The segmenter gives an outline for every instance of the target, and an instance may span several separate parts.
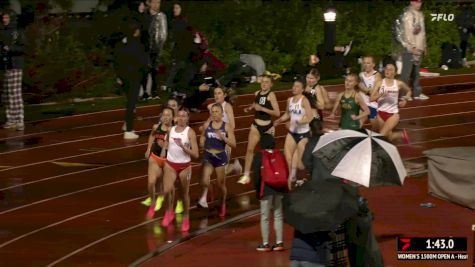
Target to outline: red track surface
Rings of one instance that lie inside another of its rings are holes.
[[[166,229],[160,228],[161,212],[151,222],[144,219],[146,208],[139,203],[146,195],[146,162],[143,158],[149,129],[156,120],[158,107],[143,107],[138,110],[139,119],[136,126],[141,136],[136,142],[124,142],[120,131],[124,111],[116,110],[27,123],[24,134],[0,129],[0,266],[83,266],[123,266],[157,254],[167,248],[167,241],[185,238],[184,242],[151,259],[145,266],[289,266],[287,252],[259,254],[254,249],[260,239],[257,215],[237,222],[226,223],[242,214],[258,207],[251,186],[236,185],[237,176],[228,177],[229,213],[223,227],[194,237],[197,230],[205,231],[221,222],[213,209],[209,214],[193,209],[190,240],[173,227]],[[362,189],[376,215],[375,228],[386,262],[394,266],[446,266],[447,262],[396,262],[395,235],[447,235],[471,237],[471,226],[475,221],[474,211],[427,196],[427,178],[407,178],[404,187]],[[422,81],[425,93],[438,93],[425,102],[414,101],[401,111],[401,127],[407,128],[413,142],[410,146],[399,145],[401,154],[405,160],[425,162],[422,151],[436,147],[475,146],[475,88],[466,87],[467,84],[475,84],[475,74],[426,79]],[[253,96],[239,96],[235,107],[238,147],[232,154],[242,159],[252,115],[242,113],[242,105],[250,102]],[[199,190],[197,184],[200,167],[198,159],[194,165],[191,192],[192,203],[198,198]],[[197,127],[207,114],[193,114],[192,125]],[[437,206],[432,209],[420,209],[419,202],[433,201]],[[277,128],[278,144],[282,145],[286,130],[282,127]],[[278,98],[282,110],[289,92],[278,92]],[[329,86],[332,97],[342,86]],[[290,243],[291,229],[286,228],[285,240]],[[81,163],[81,166],[64,166],[65,163]],[[327,126],[334,127],[334,122],[329,121]],[[462,87],[454,88],[459,83]]]

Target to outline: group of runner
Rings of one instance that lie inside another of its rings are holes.
[[[277,98],[272,89],[273,82],[271,76],[262,76],[261,87],[256,93],[253,103],[244,109],[245,112],[255,111],[254,119],[249,131],[243,174],[237,182],[243,184],[249,183],[254,151],[263,134],[274,134],[276,126],[285,122],[288,132],[285,138],[284,153],[289,169],[289,182],[296,181],[296,170],[311,132],[311,124],[323,121],[323,111],[333,108],[329,118],[334,118],[336,113],[340,112],[340,129],[360,129],[369,118],[372,131],[378,131],[394,142],[400,140],[409,144],[409,139],[405,130],[394,132],[399,120],[399,107],[403,107],[411,96],[411,92],[408,86],[395,78],[396,66],[390,63],[385,66],[384,77],[374,69],[375,63],[373,56],[365,56],[363,60],[363,71],[359,74],[348,74],[345,78],[345,90],[338,94],[334,106],[330,101],[327,90],[318,83],[320,78],[318,70],[314,68],[309,71],[305,78],[294,82],[292,88],[292,96],[287,99],[285,111],[281,114]],[[212,172],[216,172],[218,188],[221,192],[218,215],[223,218],[226,214],[226,175],[234,171],[241,174],[242,169],[238,160],[229,165],[231,149],[237,147],[234,132],[235,125],[233,107],[227,100],[228,90],[218,86],[214,91],[214,103],[207,106],[211,116],[200,128],[200,138],[189,125],[189,112],[183,108],[179,108],[176,100],[169,100],[160,117],[159,123],[152,128],[145,157],[149,160],[148,177],[148,187],[149,197],[142,203],[149,206],[146,217],[153,218],[155,211],[159,210],[164,202],[166,210],[161,226],[168,226],[175,219],[175,213],[183,213],[181,230],[185,232],[190,229],[189,214],[190,201],[189,196],[189,185],[192,167],[191,158],[199,158],[199,146],[204,150],[201,180],[202,192],[197,205],[203,208],[208,208],[207,194]],[[178,178],[180,182],[180,196],[175,209],[173,204],[175,197],[174,182]],[[155,188],[158,183],[160,189],[158,195]],[[278,117],[273,122],[272,117]]]

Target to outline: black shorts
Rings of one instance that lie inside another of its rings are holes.
[[[297,145],[302,139],[307,138],[311,137],[310,132],[302,133],[297,133],[287,132],[291,135]]]
[[[257,122],[253,122],[253,124],[259,132],[261,136],[267,132],[267,131],[273,127],[273,124],[271,123],[267,124],[269,125],[262,126],[255,123]]]

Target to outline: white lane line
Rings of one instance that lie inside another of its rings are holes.
[[[436,129],[440,128],[451,127],[461,126],[466,125],[475,124],[475,122],[467,122],[465,123],[447,124],[438,126],[428,127],[415,128],[401,127],[399,128],[404,128],[412,132],[421,131]]]
[[[7,241],[1,244],[0,243],[0,248],[2,248],[10,244],[19,240],[27,237],[39,232],[53,227],[64,223],[93,213],[101,211],[110,208],[138,200],[148,196],[148,194],[144,195],[134,198],[119,202],[99,208],[78,214],[68,218],[48,225],[34,230],[21,235]],[[199,183],[194,183],[189,185],[190,187],[194,187],[199,185]]]
[[[146,175],[142,175],[140,176],[136,176],[134,177],[121,180],[94,186],[79,190],[59,195],[45,199],[44,199],[27,204],[23,205],[13,208],[2,211],[0,211],[0,215],[15,211],[16,210],[22,209],[49,201],[65,197],[95,189],[112,185],[121,183],[126,182],[137,179],[145,178],[148,176]]]
[[[437,107],[444,106],[457,105],[469,103],[474,103],[475,101],[475,100],[471,100],[469,101],[451,102],[445,103],[433,104],[417,106],[405,107],[399,109],[403,110],[416,109],[424,108]]]
[[[149,223],[154,222],[160,219],[162,217],[155,219],[143,222],[129,227],[108,235],[88,244],[79,248],[47,265],[47,267],[53,266],[68,258],[93,246],[118,235],[134,229],[142,226]],[[238,194],[234,195],[235,198],[252,193],[253,193],[254,190],[250,190],[252,191],[248,191]],[[190,210],[195,209],[196,209],[196,205],[194,206],[190,206]]]
[[[15,150],[4,152],[0,152],[0,155],[4,155],[13,153],[18,152],[44,148],[47,147],[57,146],[65,144],[73,143],[77,143],[86,141],[93,140],[110,137],[119,136],[123,133],[118,133],[116,134],[112,134],[93,137],[73,140],[38,146],[27,148]],[[475,103],[475,100],[471,101],[467,101],[455,102],[435,104],[420,106],[406,107],[400,109],[402,110],[417,109],[424,108],[437,107],[444,106],[457,105],[469,103]],[[78,127],[75,127],[75,129],[82,128],[102,126],[108,124],[114,124],[119,122],[109,122],[105,123]],[[243,115],[234,117],[237,119],[251,117],[255,115],[250,114],[248,115]],[[140,133],[150,131],[150,128],[145,130],[136,131]],[[203,122],[194,122],[189,125],[198,125]],[[277,102],[287,102],[285,100]],[[147,118],[153,118],[149,117]]]
[[[111,110],[89,113],[73,115],[66,117],[53,118],[48,120],[35,121],[37,122],[56,120],[73,117],[76,117],[104,113],[120,111],[124,109],[114,109],[116,110]],[[18,136],[14,136],[5,138],[0,138],[0,140],[6,140],[19,138],[23,138],[29,136],[39,135],[41,134],[52,133],[62,131],[60,130],[56,131],[47,131],[28,134]],[[69,130],[74,129],[79,129],[98,126],[105,125],[123,123],[123,119],[119,121],[107,122],[104,123],[92,124],[84,126],[80,126],[67,129]],[[467,91],[449,93],[446,93],[432,96],[435,97],[442,97],[445,95],[474,93],[474,91]],[[148,106],[139,108],[143,109],[152,108],[157,108],[154,106]],[[155,118],[158,116],[150,116],[146,117],[143,117],[143,119],[148,119]],[[461,85],[466,84],[474,84],[469,82],[467,83],[460,83]],[[252,94],[244,94],[243,96],[250,95],[254,95]],[[277,91],[280,92],[288,92],[288,90],[284,91]],[[246,105],[240,105],[237,107],[244,106],[248,106]],[[285,100],[277,102],[287,102]],[[337,87],[342,85],[333,85]]]
[[[32,235],[39,232],[53,227],[64,223],[84,216],[87,215],[100,211],[117,206],[131,202],[136,201],[145,197],[147,196],[141,196],[135,198],[120,202],[110,205],[102,207],[97,209],[91,210],[87,212],[81,213],[63,220],[56,222],[40,228],[34,230],[7,241],[1,244],[0,243],[0,248],[2,248],[12,243]]]
[[[32,181],[14,185],[6,187],[0,188],[0,190],[7,190],[23,186],[41,182],[58,178],[64,177],[66,176],[80,174],[88,172],[95,171],[107,168],[111,168],[123,165],[134,163],[145,160],[143,159],[138,159],[140,160],[135,160],[117,163],[115,164],[104,166],[91,168],[83,170],[72,172],[67,173],[49,177],[44,178],[37,180]]]
[[[0,190],[6,190],[26,185],[45,181],[66,176],[93,171],[94,171],[106,168],[114,167],[125,164],[133,163],[141,161],[145,161],[145,159],[137,159],[139,160],[134,160],[121,163],[117,163],[109,165],[98,167],[90,168],[88,169],[75,172],[72,172],[55,176],[44,178],[37,180],[32,181],[14,185],[8,187],[0,188]],[[201,162],[192,162],[192,167],[195,167],[201,165]],[[248,143],[247,139],[246,141],[237,142],[237,146],[239,144],[246,144]],[[286,136],[286,134],[283,135],[275,136],[276,139],[281,138]],[[106,152],[105,150],[97,152],[97,153]],[[242,128],[238,130],[248,130],[246,129],[242,129]],[[140,144],[138,145],[143,145],[147,143],[142,143],[144,144]],[[51,160],[51,161],[55,161],[56,160]],[[49,162],[49,161],[45,161],[45,162]],[[20,167],[22,166],[18,166],[18,168]],[[133,146],[128,146],[131,147]],[[82,156],[84,155],[79,155]]]
[[[443,141],[455,139],[465,138],[468,137],[475,136],[475,132],[474,134],[462,135],[451,137],[443,137],[435,139],[422,141],[410,142],[412,143],[408,145],[404,144],[397,145],[397,147],[408,146],[418,145],[428,143],[438,142]]]
[[[78,193],[93,189],[111,185],[122,182],[139,178],[146,177],[146,176],[139,176],[132,178],[124,180],[114,182],[100,185],[87,188],[69,193],[64,194],[54,197],[35,202],[0,212],[0,215],[9,212],[26,207],[42,203],[48,201]],[[465,123],[461,123],[431,127],[427,127],[415,129],[410,129],[410,131],[419,131],[435,129],[437,128],[452,127],[463,125],[475,124],[475,122],[469,122]],[[418,144],[428,142],[432,142],[432,140],[426,140],[428,141],[413,142],[410,144]],[[285,134],[280,136],[276,136],[276,139],[279,138],[285,137]],[[243,159],[245,156],[235,157],[236,158]],[[403,160],[411,160],[414,158],[406,158]],[[452,137],[447,139],[462,137],[458,136],[456,137]],[[433,139],[437,141],[440,141],[440,139]],[[407,146],[405,145],[397,145],[400,146]],[[104,167],[110,167],[109,165]],[[420,158],[419,156],[415,158]],[[196,166],[200,164],[193,165]],[[129,163],[131,162],[126,162]]]
[[[473,111],[469,111],[465,112],[453,113],[447,114],[433,115],[417,117],[413,118],[402,119],[399,121],[409,121],[427,118],[440,117],[442,117],[450,115],[457,115],[473,113]],[[4,188],[0,188],[0,190],[10,189],[16,187],[28,184],[39,182],[46,180],[53,179],[53,177],[43,179],[29,182],[17,185]],[[89,154],[94,154],[99,153],[111,151],[112,150],[101,150],[103,151],[92,152]],[[21,166],[5,169],[0,170],[0,172],[6,170],[23,167]],[[63,158],[59,159],[55,159],[53,160],[40,162],[40,163],[60,160],[63,159]],[[247,128],[241,128],[235,131],[247,130]],[[116,164],[108,166],[100,167],[99,168],[104,168],[113,166],[118,164]],[[247,141],[243,141],[241,142],[236,143],[239,144],[247,143]],[[419,131],[426,129],[424,128],[418,128]],[[96,170],[97,168],[91,168],[93,169],[89,169],[92,171]],[[282,137],[286,136],[284,135],[282,136],[277,136],[276,138]],[[69,156],[71,157],[66,157],[68,158],[72,158],[77,156]],[[114,150],[123,148],[125,147],[119,147],[121,148],[112,149]],[[454,126],[460,125],[458,124],[451,124]],[[136,146],[144,145],[145,143],[137,145]],[[85,154],[80,154],[82,155],[78,155],[78,156],[82,156]],[[198,165],[201,163],[195,163]],[[90,171],[88,170],[82,170],[85,171]],[[61,175],[59,176],[63,176],[65,175]],[[427,128],[430,129],[431,127]],[[415,129],[410,129],[413,130]]]

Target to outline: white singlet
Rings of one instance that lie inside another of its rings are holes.
[[[362,72],[359,74],[360,78],[363,82],[367,88],[373,88],[375,85],[377,71],[375,71],[368,77],[365,76],[366,72]],[[372,107],[377,109],[378,107],[378,103],[373,101],[374,102],[370,102],[370,96],[367,94],[361,91],[360,90],[360,95],[364,101],[367,105],[367,106]]]
[[[176,132],[176,127],[178,126],[173,126],[170,131],[169,136],[169,142],[167,154],[167,160],[174,163],[187,163],[191,161],[191,158],[189,154],[183,151],[183,149],[174,141],[177,139],[181,139],[182,144],[187,147],[192,146],[188,137],[188,132],[190,128],[188,125],[181,133]]]
[[[303,108],[302,101],[304,97],[305,96],[301,96],[299,100],[295,103],[292,102],[295,97],[289,98],[288,113],[290,117],[289,131],[292,133],[299,133],[297,134],[305,133],[309,132],[310,129],[308,124],[300,124],[296,122],[301,120],[301,119],[305,114],[305,109]]]
[[[398,113],[399,109],[398,103],[399,97],[399,92],[397,84],[397,80],[393,79],[393,85],[389,86],[386,83],[386,79],[383,79],[379,92],[382,93],[387,92],[387,96],[383,96],[378,99],[378,111],[381,111],[394,114],[394,113]]]

